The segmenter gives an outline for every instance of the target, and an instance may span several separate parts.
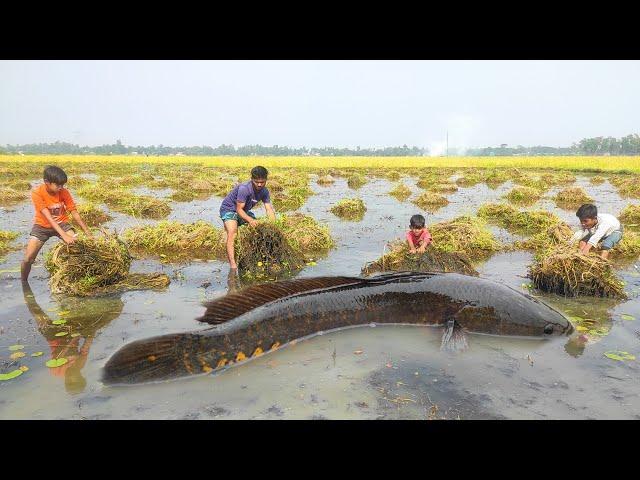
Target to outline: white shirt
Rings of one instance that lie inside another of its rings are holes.
[[[582,229],[575,232],[571,239],[572,242],[578,240],[580,240],[589,234],[591,234],[588,243],[595,247],[602,238],[609,236],[613,232],[620,229],[620,222],[616,217],[610,214],[602,213],[597,215],[597,223],[591,229]]]

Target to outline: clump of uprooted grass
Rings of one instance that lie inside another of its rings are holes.
[[[104,201],[111,209],[134,217],[156,219],[162,219],[167,217],[171,213],[171,208],[166,200],[156,198],[142,195],[136,195],[129,193],[123,193],[109,198]]]
[[[561,220],[554,214],[545,210],[525,211],[521,211],[508,204],[484,204],[478,209],[477,216],[497,224],[509,230],[524,233],[531,233],[546,229],[551,226],[558,224]]]
[[[595,175],[590,178],[590,183],[593,185],[599,185],[604,183],[606,179],[602,176]]]
[[[621,241],[612,248],[610,252],[613,261],[619,259],[626,260],[636,260],[640,255],[640,234],[626,230],[623,234]]]
[[[92,203],[83,203],[77,207],[77,210],[83,220],[88,227],[96,227],[111,220],[112,220],[112,216],[105,212],[98,206]]]
[[[486,171],[484,177],[484,181],[488,187],[494,189],[508,181],[511,177],[510,172],[506,170],[501,169],[492,170]]]
[[[427,191],[419,195],[413,202],[415,204],[421,208],[428,211],[432,211],[449,203],[448,199],[442,195],[434,192]]]
[[[404,201],[410,197],[412,193],[409,187],[402,183],[398,183],[388,194],[393,197],[400,201]]]
[[[530,238],[523,241],[515,241],[514,248],[518,249],[531,250],[536,253],[536,258],[540,258],[548,251],[558,245],[564,245],[568,243],[573,233],[573,231],[567,223],[561,221],[535,234]]]
[[[559,185],[566,185],[574,183],[576,179],[575,175],[569,173],[563,172],[557,172],[555,173],[545,173],[540,176],[540,179],[548,185],[550,186]]]
[[[480,183],[484,182],[483,173],[479,170],[471,170],[464,172],[462,177],[458,178],[455,182],[458,186],[463,187],[471,187]]]
[[[243,277],[250,279],[277,278],[281,276],[290,274],[304,267],[305,260],[302,254],[292,246],[281,226],[277,222],[259,221],[255,227],[247,225],[239,229],[235,245],[235,253],[239,271]]]
[[[304,204],[306,197],[302,195],[293,194],[288,191],[283,191],[279,192],[276,192],[270,195],[273,206],[276,212],[285,212],[298,210]]]
[[[513,180],[518,185],[535,189],[542,193],[549,189],[551,185],[548,182],[548,181],[542,178],[531,174],[523,174]]]
[[[192,223],[183,223],[172,221],[162,221],[155,225],[138,226],[124,230],[123,237],[129,247],[136,255],[145,256],[152,256],[159,255],[162,261],[166,262],[181,261],[188,259],[199,258],[213,259],[225,257],[226,253],[222,229],[215,227],[206,221],[199,221]]]
[[[320,176],[317,181],[317,184],[323,186],[327,186],[332,184],[335,182],[335,178],[330,175],[323,175],[325,176]]]
[[[347,183],[348,187],[354,189],[358,189],[360,188],[367,183],[367,179],[363,175],[357,174],[351,174],[351,175],[347,177]]]
[[[627,205],[622,211],[619,216],[619,220],[626,226],[636,226],[640,225],[640,205]]]
[[[30,182],[26,180],[20,179],[10,179],[1,183],[0,187],[5,187],[10,188],[19,192],[23,192],[31,190],[32,187]]]
[[[45,266],[51,275],[49,283],[52,292],[80,296],[87,296],[114,293],[129,290],[154,289],[165,287],[170,283],[168,276],[161,274],[128,274],[131,263],[131,257],[125,243],[114,235],[108,235],[92,239],[84,237],[80,237],[70,245],[60,242],[46,255]]]
[[[331,213],[341,218],[351,220],[362,220],[367,209],[365,204],[360,198],[347,198],[339,201],[330,209]]]
[[[439,182],[441,183],[436,183],[426,188],[430,191],[440,193],[453,193],[459,190],[456,184],[449,182]]]
[[[507,199],[511,202],[516,204],[525,206],[532,205],[540,199],[542,195],[541,191],[535,188],[524,186],[516,186],[508,193],[503,197]]]
[[[568,296],[593,296],[619,298],[626,298],[623,282],[616,276],[611,263],[603,259],[597,253],[580,254],[572,245],[559,245],[540,258],[529,267],[529,275],[535,287],[541,290]]]
[[[554,199],[558,206],[565,209],[570,209],[578,207],[583,204],[593,202],[593,199],[580,187],[569,187],[558,192]]]
[[[362,272],[365,276],[376,272],[399,271],[442,272],[455,272],[469,275],[478,276],[478,272],[474,268],[469,259],[463,254],[456,252],[447,252],[428,247],[423,254],[411,254],[406,242],[399,240],[389,244],[390,251],[375,261],[368,263],[363,267]]]
[[[484,221],[476,217],[462,216],[449,221],[433,224],[428,227],[432,237],[433,241],[432,245],[428,247],[444,252],[456,252],[465,255],[472,261],[485,258],[502,249],[501,245],[494,237],[491,231],[487,229]]]
[[[11,243],[20,235],[16,232],[6,231],[0,230],[0,258],[12,249]]]
[[[318,223],[313,217],[299,213],[295,213],[290,215],[284,215],[277,219],[276,223],[282,230],[289,243],[295,251],[306,257],[313,256],[320,253],[325,253],[336,245],[330,233],[328,226]]]
[[[22,202],[28,199],[28,191],[19,191],[9,187],[0,187],[0,203],[6,205],[10,205]]]

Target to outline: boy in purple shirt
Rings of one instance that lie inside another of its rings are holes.
[[[270,199],[270,195],[266,185],[268,173],[267,169],[261,166],[256,166],[251,171],[251,180],[237,185],[233,189],[225,198],[222,203],[220,209],[220,216],[224,224],[224,228],[227,235],[226,248],[231,270],[237,268],[234,251],[234,241],[237,234],[237,230],[239,226],[247,223],[252,226],[256,225],[255,215],[250,211],[260,200],[264,204],[266,213],[271,220],[275,220],[275,214]]]

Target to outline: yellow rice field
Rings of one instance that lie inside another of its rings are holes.
[[[138,164],[148,163],[157,164],[196,163],[206,166],[233,167],[252,167],[259,164],[268,167],[291,167],[303,169],[336,168],[469,168],[501,168],[550,169],[584,171],[622,171],[640,173],[640,156],[621,156],[617,157],[595,156],[477,157],[318,157],[311,156],[283,157],[246,156],[242,157],[223,156],[217,157],[147,156],[45,155],[0,155],[0,164],[12,162],[44,162],[56,164],[76,163],[115,163]]]

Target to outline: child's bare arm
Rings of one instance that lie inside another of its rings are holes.
[[[246,202],[237,202],[236,205],[236,211],[239,216],[240,217],[244,220],[250,224],[248,225],[255,226],[257,223],[255,219],[254,219],[250,216],[244,211],[244,206]]]
[[[76,239],[71,235],[67,234],[58,224],[53,218],[48,208],[44,208],[40,211],[52,226],[53,228],[67,244],[73,243]]]
[[[80,227],[85,233],[86,235],[90,237],[92,236],[90,231],[81,217],[77,210],[73,209],[71,212],[72,217],[74,220]]]

